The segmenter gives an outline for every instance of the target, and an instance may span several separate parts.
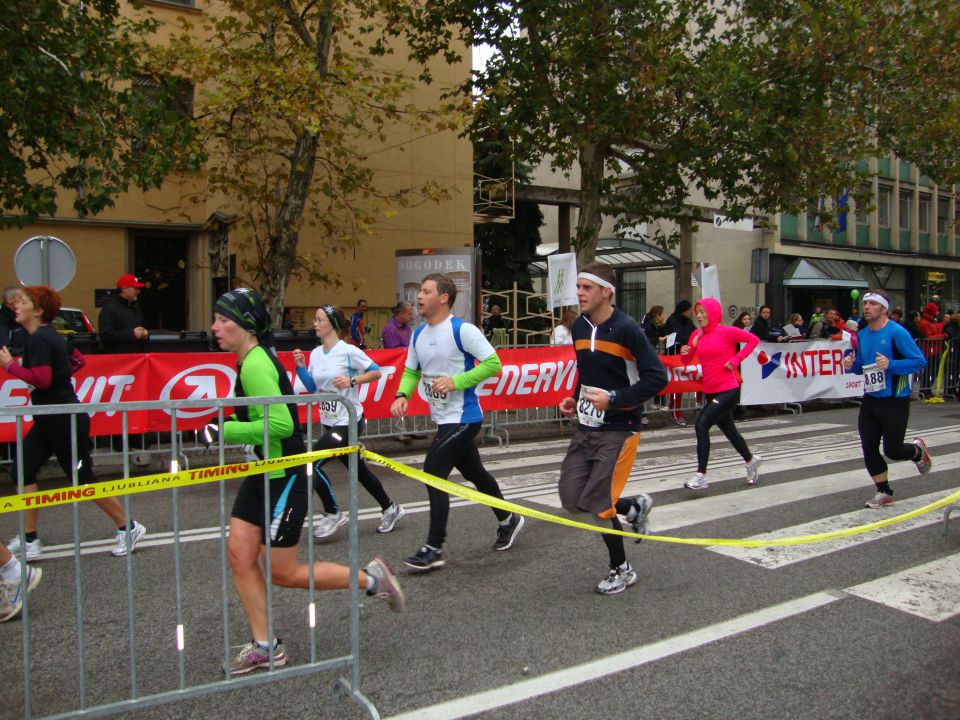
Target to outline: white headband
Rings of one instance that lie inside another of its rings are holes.
[[[868,301],[873,301],[881,305],[886,309],[889,310],[889,303],[883,296],[873,293],[866,293],[863,297],[864,302]]]
[[[583,279],[588,280],[598,285],[609,289],[613,292],[615,292],[615,288],[613,284],[591,273],[585,272],[580,272],[577,277],[579,279]]]

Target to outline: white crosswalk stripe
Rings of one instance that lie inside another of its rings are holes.
[[[848,588],[847,593],[930,620],[941,622],[960,615],[960,552],[901,572]]]

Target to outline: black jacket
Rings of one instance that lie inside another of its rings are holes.
[[[679,354],[681,347],[688,343],[690,337],[695,329],[695,327],[692,319],[680,313],[674,312],[667,319],[665,323],[665,335],[676,333],[675,345],[666,350],[666,354]]]
[[[133,331],[135,327],[143,326],[142,314],[138,303],[131,304],[117,294],[110,296],[100,313],[98,328],[100,351],[104,353],[137,353],[146,352],[148,340],[137,340]]]
[[[0,306],[0,346],[6,346],[13,356],[22,356],[25,350],[28,334],[24,328],[15,320],[15,315],[6,305]]]
[[[756,336],[762,341],[769,342],[777,342],[779,337],[785,333],[779,328],[772,328],[768,320],[758,316],[755,320],[749,331]]]

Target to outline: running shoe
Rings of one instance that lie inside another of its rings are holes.
[[[684,486],[689,489],[697,491],[705,490],[710,486],[704,474],[696,473],[693,478],[685,482]]]
[[[873,498],[865,503],[865,507],[873,509],[879,509],[891,504],[895,501],[892,496],[882,492],[877,492]]]
[[[403,507],[396,503],[392,503],[387,509],[383,511],[380,522],[376,530],[379,533],[388,533],[392,531],[397,523],[405,514]]]
[[[285,666],[288,658],[282,641],[278,639],[277,643],[272,652],[264,648],[260,647],[258,643],[252,640],[240,648],[238,654],[231,659],[229,667],[224,671],[230,676],[245,674],[259,668],[269,668],[270,657],[272,653],[275,668]]]
[[[674,419],[677,426],[681,427],[685,427],[688,425],[687,424],[686,420],[682,417],[675,417]]]
[[[497,539],[492,548],[497,551],[504,551],[509,549],[513,545],[516,538],[525,523],[524,517],[517,513],[513,513],[509,521],[505,524],[500,524],[497,533]]]
[[[32,541],[27,541],[25,545],[26,549],[26,561],[40,560],[43,552],[43,546],[39,538]],[[11,553],[19,558],[21,549],[20,535],[17,535],[9,541],[7,548]]]
[[[639,495],[631,500],[631,508],[626,517],[631,526],[633,532],[639,534],[648,534],[648,517],[653,505],[653,499],[647,494],[644,493]],[[635,543],[641,543],[643,538],[636,538]]]
[[[317,521],[315,525],[313,536],[315,540],[322,540],[328,538],[334,534],[338,528],[347,523],[347,516],[341,511],[334,513],[326,514]]]
[[[441,568],[444,566],[443,550],[425,545],[420,547],[415,554],[403,560],[405,565],[415,572],[425,572]]]
[[[26,573],[26,579],[21,572],[21,578],[18,580],[0,583],[0,622],[5,622],[17,616],[22,608],[24,585],[28,594],[40,583],[42,576],[42,569],[29,566],[22,566]]]
[[[758,454],[754,454],[749,462],[745,463],[747,479],[747,484],[752,485],[756,484],[759,478],[759,469],[762,462],[762,457]]]
[[[925,475],[930,471],[932,465],[932,461],[924,440],[920,437],[915,437],[912,444],[920,451],[920,459],[914,462],[920,474]]]
[[[405,608],[405,596],[393,571],[382,557],[375,556],[371,562],[366,566],[365,570],[368,575],[374,577],[376,581],[376,587],[371,591],[367,591],[370,596],[386,601],[391,611],[399,612]]]
[[[111,551],[111,555],[115,557],[125,557],[129,552],[132,553],[141,539],[146,535],[146,528],[140,523],[133,521],[133,526],[130,532],[130,547],[127,546],[127,530],[117,530],[115,548]]]
[[[595,589],[598,594],[609,595],[620,593],[637,583],[637,574],[629,563],[625,563],[618,567],[610,569],[606,577],[597,585]]]

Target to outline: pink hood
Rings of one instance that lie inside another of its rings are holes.
[[[703,307],[708,319],[708,324],[706,328],[702,328],[703,332],[708,332],[721,323],[722,317],[722,308],[718,300],[711,298],[704,298],[696,303],[694,308],[696,313],[696,306]]]

